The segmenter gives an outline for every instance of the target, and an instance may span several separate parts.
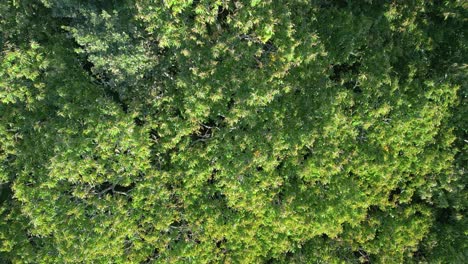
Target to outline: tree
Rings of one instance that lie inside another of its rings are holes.
[[[0,261],[16,263],[217,263],[316,263],[461,262],[466,258],[465,225],[466,101],[466,41],[464,33],[467,6],[461,1],[419,1],[397,2],[375,1],[216,1],[198,0],[162,1],[143,0],[109,1],[53,0],[33,1],[24,0],[0,2],[0,24],[2,52],[0,58],[0,177],[1,188]]]

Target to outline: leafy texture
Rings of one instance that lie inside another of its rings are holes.
[[[50,0],[7,0],[0,3],[0,196],[0,262],[11,263],[459,263],[466,259],[466,153],[468,114],[466,104],[466,28],[467,4],[461,1],[280,1],[134,0],[110,1]]]

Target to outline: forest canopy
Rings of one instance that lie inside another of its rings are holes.
[[[464,263],[468,260],[466,205],[468,197],[465,187],[468,142],[467,33],[468,2],[461,0],[417,0],[399,1],[369,0],[93,0],[1,0],[0,13],[0,263]]]

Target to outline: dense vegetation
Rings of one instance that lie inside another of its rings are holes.
[[[466,180],[468,116],[466,74],[468,3],[462,0],[355,1],[335,0],[94,0],[1,0],[0,5],[0,263],[408,263],[461,263],[467,260]]]

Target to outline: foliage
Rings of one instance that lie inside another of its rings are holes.
[[[461,263],[467,258],[465,177],[467,156],[466,22],[468,6],[462,1],[389,1],[163,0],[84,1],[80,0],[9,0],[0,2],[0,199],[0,261],[15,263],[219,263]]]

